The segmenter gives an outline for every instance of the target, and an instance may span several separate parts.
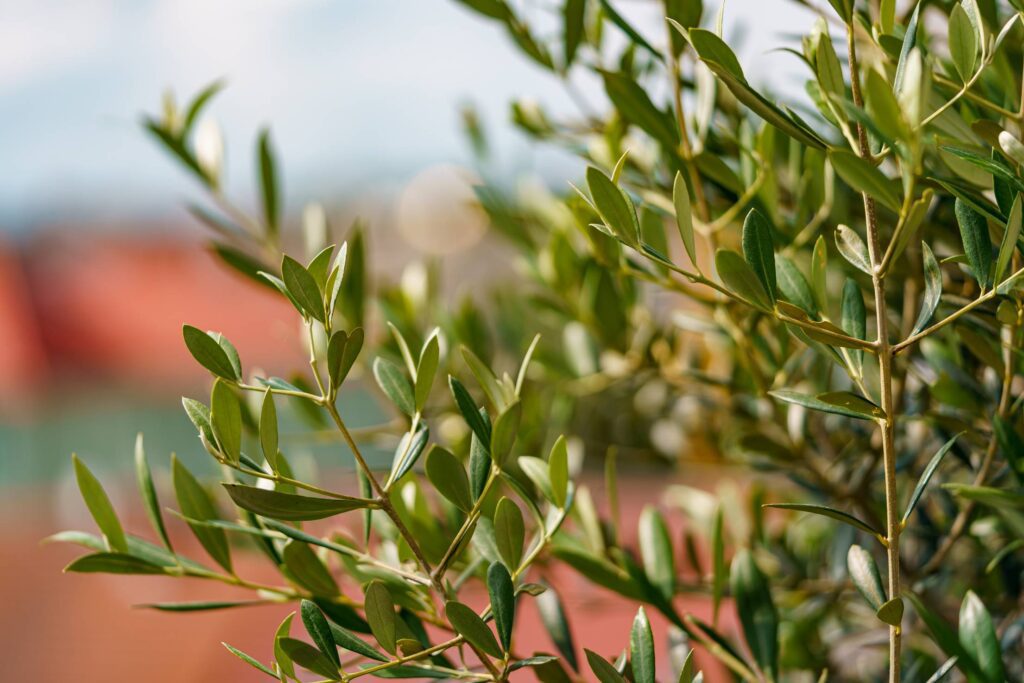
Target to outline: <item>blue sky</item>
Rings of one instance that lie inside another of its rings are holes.
[[[4,3],[0,25],[0,148],[5,167],[0,177],[0,230],[17,231],[60,218],[167,214],[193,193],[189,181],[138,132],[138,113],[155,110],[166,86],[184,95],[221,76],[230,84],[210,112],[227,133],[228,191],[246,197],[252,184],[251,151],[253,137],[261,125],[272,124],[292,206],[315,196],[351,195],[370,187],[385,194],[431,164],[468,158],[456,115],[460,102],[473,101],[481,110],[506,174],[533,169],[555,178],[571,174],[574,166],[532,148],[507,124],[509,98],[529,95],[557,112],[570,107],[557,81],[515,54],[503,31],[450,0],[37,0]],[[782,44],[784,32],[809,27],[812,18],[786,0],[731,0],[726,11],[727,35],[746,29],[742,57],[752,81],[777,82],[780,73],[800,73],[795,58],[767,51]],[[659,38],[657,3],[621,0],[616,4],[654,38]],[[581,86],[599,103],[600,93],[585,81]],[[546,0],[529,3],[541,14]]]

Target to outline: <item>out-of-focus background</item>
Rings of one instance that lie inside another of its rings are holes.
[[[140,113],[159,111],[161,94],[170,86],[183,99],[216,78],[228,84],[208,114],[226,133],[226,193],[254,204],[251,143],[258,128],[270,124],[282,168],[288,221],[296,222],[306,202],[320,200],[340,226],[359,215],[368,223],[376,276],[397,281],[406,263],[423,256],[438,257],[453,292],[507,273],[500,241],[464,206],[475,171],[459,122],[463,106],[474,106],[489,134],[492,177],[499,182],[538,182],[560,190],[581,171],[573,158],[533,147],[507,125],[509,100],[531,96],[555,113],[573,106],[559,83],[515,54],[501,31],[449,0],[38,0],[32,2],[0,1],[0,356],[0,637],[5,649],[4,680],[243,680],[252,674],[222,652],[217,642],[230,632],[234,644],[263,654],[279,612],[237,611],[186,617],[130,609],[138,601],[195,599],[180,582],[60,575],[73,550],[38,541],[59,528],[92,528],[75,489],[69,454],[77,452],[110,481],[113,500],[130,521],[141,521],[130,468],[134,436],[142,430],[151,462],[162,477],[172,451],[199,468],[201,448],[180,406],[180,396],[206,392],[206,377],[181,344],[181,323],[220,329],[237,344],[248,364],[283,374],[302,360],[294,318],[279,300],[224,270],[203,247],[202,233],[184,208],[197,189],[139,130]],[[725,13],[726,32],[744,38],[741,54],[753,82],[781,83],[799,67],[793,57],[766,51],[784,41],[791,22],[811,23],[795,4],[777,4],[771,15],[758,10],[760,0],[734,0]],[[627,633],[633,607],[611,603],[596,606],[578,598],[571,612],[584,641],[590,624],[613,646]],[[659,26],[659,4],[629,0],[617,4],[639,26]],[[582,77],[576,85],[581,96],[601,105],[601,88]],[[375,419],[375,408],[364,401],[355,406],[367,422]],[[637,486],[627,505],[644,503],[648,489]]]

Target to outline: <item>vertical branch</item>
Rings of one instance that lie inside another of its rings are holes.
[[[901,591],[899,540],[901,529],[898,507],[898,495],[896,487],[896,457],[894,443],[895,411],[893,401],[892,363],[893,355],[888,333],[888,313],[885,292],[885,276],[882,266],[883,254],[881,250],[874,198],[862,192],[875,306],[881,406],[884,415],[879,421],[881,432],[886,509],[886,528],[889,599],[899,598]],[[863,107],[863,99],[860,87],[853,24],[847,26],[847,42],[852,95],[856,107]],[[898,683],[900,679],[901,625],[890,626],[889,683]],[[870,159],[871,154],[866,132],[862,124],[857,122],[857,137],[860,157]]]

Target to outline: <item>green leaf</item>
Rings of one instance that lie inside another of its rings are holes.
[[[239,376],[222,346],[209,334],[189,325],[183,325],[183,337],[187,348],[196,361],[205,368],[217,376],[234,381],[238,380]]]
[[[315,319],[321,323],[325,322],[325,312],[322,294],[318,284],[312,274],[301,264],[291,257],[284,255],[281,268],[282,280],[289,294],[299,306],[299,311],[306,317]]]
[[[330,275],[331,259],[335,246],[333,244],[325,247],[318,252],[309,262],[306,268],[317,284],[319,290],[327,295],[327,286]]]
[[[283,548],[282,555],[289,577],[316,596],[337,597],[340,593],[337,583],[324,563],[308,544],[295,540],[290,540]]]
[[[211,402],[210,421],[212,430],[219,448],[229,462],[238,464],[241,454],[242,424],[241,407],[235,394],[230,385],[221,379],[217,379],[214,383],[211,395]]]
[[[262,453],[274,472],[278,472],[278,460],[279,442],[277,414],[271,389],[268,387],[265,392],[261,406],[259,428],[259,437]]]
[[[581,549],[562,545],[555,545],[552,549],[552,554],[557,558],[575,569],[593,583],[633,600],[643,600],[643,592],[627,573],[604,558],[595,555]]]
[[[566,442],[564,435],[560,435],[553,446],[549,455],[548,462],[549,477],[553,502],[559,509],[564,509],[568,494],[569,477],[568,466],[568,454]]]
[[[112,551],[123,553],[128,551],[127,541],[123,529],[115,511],[102,485],[83,462],[74,453],[72,457],[76,478],[81,495],[98,527],[106,540],[108,548]]]
[[[585,648],[584,651],[589,665],[593,673],[600,683],[626,683],[625,677],[617,671],[615,667],[605,659],[591,650]]]
[[[496,506],[494,516],[494,523],[495,539],[499,554],[509,571],[513,572],[517,570],[522,556],[525,531],[523,516],[519,506],[507,497],[502,497]]]
[[[1022,205],[1021,194],[1017,193],[1014,198],[1007,222],[1007,227],[1000,244],[993,275],[993,282],[997,284],[1002,282],[1003,276],[1006,272],[1009,265],[1021,233],[1022,223]]]
[[[978,35],[962,5],[958,3],[953,6],[949,16],[948,31],[948,45],[954,65],[963,82],[967,82],[973,75],[977,66],[978,54]]]
[[[764,288],[770,301],[774,303],[776,296],[776,279],[774,249],[771,234],[771,227],[766,218],[756,209],[751,209],[744,221],[742,233],[742,246],[744,257]]]
[[[275,159],[270,139],[270,131],[265,129],[260,132],[258,143],[258,153],[264,218],[268,232],[272,236],[279,235],[280,229],[279,190]]]
[[[713,62],[736,79],[745,81],[743,70],[733,50],[717,35],[713,32],[695,27],[689,30],[688,38],[699,58],[707,62]]]
[[[578,47],[584,37],[584,24],[586,5],[586,0],[566,0],[563,10],[563,32],[564,66],[566,70],[573,64]]]
[[[811,267],[811,274],[810,278],[812,291],[819,310],[828,310],[827,283],[827,248],[824,236],[819,235],[812,250]]]
[[[686,252],[691,262],[696,265],[696,255],[695,236],[688,188],[681,173],[677,171],[673,185],[673,202],[675,210],[677,227]]]
[[[716,509],[712,524],[711,541],[712,567],[712,622],[717,625],[720,606],[728,579],[728,574],[725,562],[725,550],[723,516],[723,510],[720,504]]]
[[[586,174],[587,183],[595,206],[602,220],[615,236],[628,245],[638,246],[640,238],[640,227],[634,206],[626,193],[618,187],[601,171],[594,167],[588,167]]]
[[[492,429],[490,454],[495,463],[501,468],[510,453],[517,437],[521,416],[521,404],[517,401],[507,407],[496,419]]]
[[[536,603],[537,609],[544,627],[556,648],[573,670],[579,671],[573,638],[562,603],[556,591],[550,585],[546,591],[537,596]]]
[[[176,613],[208,611],[214,611],[233,608],[266,605],[266,600],[258,600],[234,601],[204,601],[152,603],[136,605],[136,607]]]
[[[345,628],[331,622],[329,625],[333,639],[337,646],[354,653],[377,661],[384,662],[389,661],[388,657],[377,650]]]
[[[630,662],[635,683],[655,683],[655,651],[652,630],[644,609],[641,605],[633,622],[630,637]]]
[[[887,601],[878,608],[875,615],[884,623],[894,626],[899,627],[901,624],[904,611],[904,604],[901,597],[896,597]]]
[[[956,657],[958,661],[958,667],[967,674],[970,680],[985,680],[972,654],[962,647],[954,630],[940,617],[930,610],[918,596],[912,593],[907,593],[907,598],[913,605],[915,610],[930,632],[934,641],[946,655]]]
[[[362,328],[357,327],[350,334],[340,330],[332,334],[328,344],[327,355],[329,379],[332,387],[337,388],[341,386],[358,357],[364,341],[364,333]]]
[[[332,269],[331,274],[328,278],[324,291],[328,295],[327,304],[326,316],[329,320],[338,309],[338,306],[345,282],[345,274],[348,261],[348,242],[343,242],[336,255]]]
[[[644,89],[637,84],[630,75],[601,71],[606,93],[620,115],[640,128],[667,149],[674,150],[679,144],[679,132],[671,116],[654,105]]]
[[[77,558],[64,568],[63,572],[88,573],[135,574],[164,574],[164,567],[157,565],[135,556],[117,552],[97,552]]]
[[[280,646],[280,638],[290,636],[290,628],[296,612],[291,612],[281,623],[275,633],[273,650],[275,659],[281,671],[291,678],[295,678],[294,668],[290,659]]]
[[[224,487],[236,505],[255,514],[279,520],[294,521],[304,521],[322,519],[354,510],[375,507],[374,500],[352,497],[339,497],[323,498],[287,493],[234,483],[224,483]]]
[[[310,600],[303,599],[300,604],[300,611],[302,620],[307,632],[320,651],[330,659],[336,668],[340,668],[340,660],[328,621],[318,606]]]
[[[834,149],[829,152],[829,160],[836,172],[850,187],[859,192],[869,195],[888,208],[898,213],[901,207],[901,201],[895,190],[892,182],[877,168],[866,160],[849,151]]]
[[[225,642],[221,644],[230,652],[239,659],[260,671],[270,676],[278,681],[278,675],[274,671],[251,656],[232,646]]]
[[[339,671],[327,657],[315,647],[303,641],[288,637],[278,637],[277,643],[281,650],[290,660],[308,670],[318,674],[330,680],[340,680]]]
[[[982,602],[972,590],[968,590],[962,603],[959,618],[959,639],[963,648],[974,657],[987,683],[1001,683],[1006,680],[1000,645],[990,614]]]
[[[435,445],[427,455],[425,469],[427,477],[438,492],[462,511],[467,512],[473,507],[473,498],[467,473],[460,460],[447,450],[439,446]]]
[[[412,386],[406,376],[396,364],[379,356],[373,363],[373,374],[378,385],[391,402],[405,414],[411,416],[415,414],[415,401]]]
[[[789,390],[778,390],[767,392],[772,396],[785,402],[806,407],[815,410],[858,419],[870,420],[877,419],[879,415],[878,408],[869,402],[848,392],[832,392],[819,395],[815,397]]]
[[[922,242],[923,273],[924,277],[925,289],[922,301],[922,307],[912,330],[912,335],[916,334],[925,328],[932,318],[940,302],[942,291],[942,278],[939,265],[931,249],[926,243]]]
[[[646,505],[641,513],[639,520],[638,532],[639,546],[645,574],[652,585],[659,590],[666,600],[671,600],[674,594],[676,573],[673,548],[667,525],[661,515],[653,505]]]
[[[745,638],[749,648],[760,668],[768,674],[770,680],[777,680],[778,668],[778,617],[767,579],[757,565],[751,553],[744,548],[734,557],[731,568],[731,591],[736,603]]]
[[[844,284],[841,306],[841,319],[842,327],[848,335],[858,339],[866,339],[866,310],[863,295],[860,288],[853,279],[847,278]],[[863,351],[857,350],[851,352],[849,356],[855,371],[858,375],[862,374],[863,356]]]
[[[916,42],[921,5],[925,4],[917,0],[914,11],[907,25],[902,44],[897,64],[897,68],[893,85],[893,91],[899,94],[903,89],[903,84],[906,72],[907,62]]]
[[[457,633],[465,638],[467,642],[483,652],[496,658],[503,658],[503,651],[491,631],[477,613],[465,604],[453,600],[447,602],[445,606],[445,614],[447,619]]]
[[[905,525],[927,486],[932,476],[946,454],[950,450],[961,433],[948,440],[935,454],[930,461],[921,475],[909,500],[905,511],[902,518],[901,523]]]
[[[989,236],[987,221],[983,215],[958,198],[955,202],[955,212],[965,250],[973,275],[983,289],[991,287],[992,253],[992,246]]]
[[[858,545],[852,545],[848,551],[847,560],[847,565],[850,577],[854,585],[873,609],[878,610],[886,601],[886,593],[883,587],[881,576],[877,565],[871,553]]]
[[[379,581],[372,581],[366,586],[364,607],[366,617],[374,637],[384,650],[394,655],[397,653],[396,640],[397,627],[394,603],[390,593],[383,583]]]
[[[394,458],[392,471],[389,475],[387,486],[400,479],[412,469],[424,451],[429,438],[429,428],[425,425],[415,432],[408,432],[404,434],[397,447]]]
[[[609,0],[599,0],[605,16],[627,36],[632,42],[645,49],[651,56],[660,61],[665,61],[661,51],[657,50],[632,27],[614,8]]]
[[[791,260],[781,255],[776,253],[774,258],[778,289],[783,299],[797,306],[811,316],[817,316],[818,310],[813,292],[805,277]]]
[[[135,465],[137,481],[146,510],[147,515],[153,527],[157,532],[168,551],[173,552],[172,547],[160,509],[159,501],[145,453],[141,431],[137,436],[135,447]]]
[[[874,529],[865,522],[849,514],[827,506],[812,504],[766,504],[764,507],[798,511],[821,515],[840,521],[860,530],[864,531],[880,539],[884,537],[882,533]]]
[[[414,391],[414,403],[417,411],[422,411],[429,397],[439,364],[439,344],[438,335],[435,331],[428,339],[421,351],[417,367]]]
[[[463,384],[453,376],[449,376],[449,386],[457,407],[471,430],[478,440],[485,454],[489,454],[491,439],[491,427]]]
[[[883,135],[892,140],[899,140],[905,137],[907,126],[900,106],[886,77],[876,69],[866,69],[865,87],[868,103],[868,111],[872,122],[876,125]]]
[[[716,34],[703,29],[693,28],[688,31],[688,39],[700,58],[737,99],[770,124],[799,142],[812,148],[823,149],[827,146],[821,138],[804,124],[786,113],[759,93],[752,89],[746,80],[735,54]]]
[[[765,312],[771,312],[772,304],[759,278],[743,258],[738,253],[720,248],[715,254],[715,264],[720,278],[727,288],[753,306]]]
[[[504,652],[510,651],[511,646],[515,614],[515,594],[513,581],[506,567],[501,562],[494,562],[489,568],[487,576],[487,583],[496,629]]]
[[[207,493],[191,473],[176,457],[172,455],[172,472],[174,488],[180,511],[185,517],[203,522],[219,519],[215,508]],[[230,573],[232,569],[230,551],[226,535],[222,529],[189,523],[191,530],[209,555],[222,567]]]
[[[866,339],[866,310],[863,295],[857,283],[852,278],[847,278],[843,290],[841,319],[843,329],[851,336],[858,339]]]

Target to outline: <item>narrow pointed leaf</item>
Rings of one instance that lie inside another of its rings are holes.
[[[1006,230],[1001,241],[993,274],[993,282],[997,284],[1001,282],[1016,248],[1021,233],[1022,223],[1022,204],[1021,193],[1016,193],[1009,215]]]
[[[1002,683],[1006,678],[1000,645],[991,616],[983,603],[973,591],[969,590],[966,594],[962,603],[959,618],[959,639],[963,648],[973,655],[987,683]]]
[[[499,554],[511,573],[519,569],[519,563],[522,557],[525,529],[522,513],[518,505],[510,499],[503,497],[498,503],[494,515],[494,526],[495,538]]]
[[[851,408],[851,404],[838,401],[836,395],[824,394],[816,397],[789,390],[779,390],[767,392],[772,396],[785,402],[806,407],[811,409],[858,419],[870,420],[878,418],[875,407],[871,404],[865,401],[867,410],[861,408],[861,404]]]
[[[217,376],[233,381],[239,378],[234,367],[227,354],[219,343],[209,334],[190,325],[183,325],[183,336],[186,346],[193,357],[199,364]]]
[[[772,304],[761,281],[745,260],[737,253],[729,250],[721,249],[716,252],[715,263],[719,276],[727,288],[755,307],[765,312],[771,312]]]
[[[769,675],[769,680],[777,680],[778,668],[778,617],[767,579],[757,565],[751,553],[745,549],[738,552],[732,563],[731,572],[731,591],[736,603],[741,625],[749,648],[760,668]]]
[[[992,244],[990,240],[987,222],[983,215],[958,198],[955,203],[955,212],[965,250],[973,275],[981,287],[986,289],[991,286],[992,252]]]
[[[415,404],[413,388],[406,376],[396,364],[378,356],[373,365],[373,374],[378,385],[391,402],[405,414],[411,416],[415,413]]]
[[[203,522],[217,520],[218,516],[215,508],[207,493],[187,468],[176,458],[172,456],[172,470],[174,487],[180,511],[185,517]],[[232,572],[232,566],[229,547],[225,532],[221,529],[194,524],[190,524],[193,533],[213,559],[228,572]]]
[[[556,648],[565,660],[574,671],[579,671],[574,642],[562,603],[556,591],[549,586],[549,588],[537,597],[536,604],[544,627]]]
[[[220,450],[231,463],[238,463],[241,455],[242,424],[241,409],[237,396],[228,384],[221,379],[217,379],[214,383],[211,395],[210,418],[210,424]]]
[[[426,475],[439,493],[461,510],[467,512],[473,507],[473,497],[471,492],[469,479],[462,462],[447,450],[435,445],[427,455],[426,464]]]
[[[771,233],[771,227],[767,219],[756,209],[751,209],[744,221],[742,233],[742,245],[744,257],[765,290],[770,301],[774,303],[777,289],[776,280],[774,248]]]
[[[380,581],[372,581],[366,588],[364,605],[366,617],[374,637],[384,650],[395,655],[397,651],[396,642],[396,617],[393,599],[387,588]]]
[[[458,634],[463,636],[469,643],[490,656],[500,659],[503,655],[502,649],[493,634],[484,621],[469,607],[462,603],[455,601],[448,601],[445,606],[445,615],[449,622]]]
[[[234,483],[224,483],[224,487],[238,506],[255,514],[279,520],[294,521],[304,521],[322,519],[358,509],[375,507],[375,503],[371,500],[353,497],[337,498],[316,497],[287,493]]]
[[[946,442],[934,455],[922,473],[911,495],[902,518],[902,523],[905,524],[916,506],[934,473],[944,457],[952,447],[961,434],[957,434]]]
[[[147,515],[153,527],[157,532],[168,551],[173,552],[172,547],[166,528],[161,511],[158,498],[144,449],[142,432],[137,435],[135,450],[135,464],[137,481],[145,506]]]
[[[882,538],[883,535],[865,522],[853,516],[848,513],[825,506],[814,504],[767,504],[766,507],[798,511],[821,515],[840,521],[860,530],[864,531],[878,538]]]
[[[331,660],[337,669],[340,665],[340,660],[328,621],[318,606],[310,600],[302,600],[300,607],[301,617],[306,630],[319,650]]]
[[[677,227],[686,252],[692,264],[696,265],[696,254],[695,237],[688,188],[680,172],[677,172],[673,183],[673,202],[675,210]]]
[[[878,567],[871,553],[858,545],[851,545],[847,555],[847,565],[850,577],[854,585],[873,609],[878,610],[886,601],[886,595]]]
[[[835,231],[835,241],[840,254],[850,263],[863,272],[870,275],[872,271],[868,249],[866,244],[857,232],[847,226],[840,224]]]
[[[922,253],[925,289],[923,297],[921,310],[912,330],[912,334],[918,333],[927,326],[939,305],[942,293],[942,278],[939,265],[931,249],[926,243],[922,242]]]
[[[278,637],[277,644],[292,662],[310,671],[325,677],[330,680],[340,680],[339,671],[327,657],[315,647],[303,641],[288,637]]]
[[[93,518],[107,542],[110,551],[125,553],[129,550],[123,529],[115,511],[102,485],[85,464],[74,454],[72,458],[76,478],[81,495]]]
[[[313,318],[321,322],[325,322],[325,312],[323,298],[320,288],[312,274],[299,262],[286,255],[282,259],[281,271],[282,279],[288,291],[300,307],[300,311],[304,316]]]
[[[655,650],[652,630],[644,608],[640,607],[632,626],[630,638],[630,662],[635,683],[655,683]]]

